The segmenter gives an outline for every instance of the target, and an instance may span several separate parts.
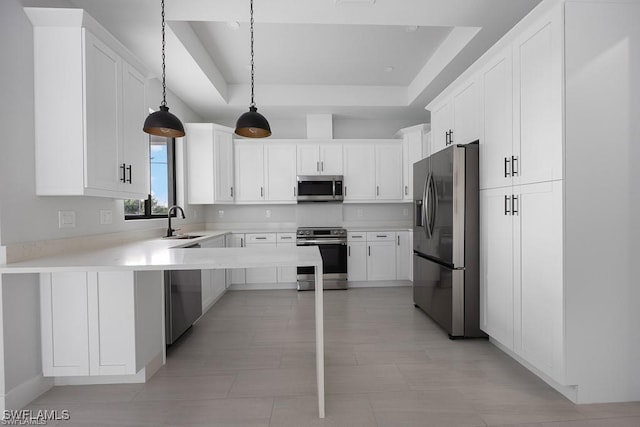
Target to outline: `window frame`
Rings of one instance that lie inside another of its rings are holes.
[[[176,143],[175,138],[165,137],[167,148],[167,159],[168,169],[167,173],[168,189],[168,207],[170,207],[177,204],[176,165]],[[167,218],[167,214],[154,214],[151,212],[152,206],[152,196],[150,192],[145,200],[144,198],[144,213],[140,214],[125,214],[125,221],[130,220],[156,219],[161,218]],[[149,182],[151,182],[151,159],[152,136],[150,134],[149,139],[149,154],[148,158],[149,166]],[[171,216],[176,217],[176,212],[174,211]],[[149,189],[151,190],[151,183]]]

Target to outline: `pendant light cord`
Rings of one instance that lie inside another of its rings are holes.
[[[161,0],[161,4],[162,14],[161,12],[162,20],[162,81],[163,99],[161,105],[166,107],[167,104],[166,99],[166,80],[165,57],[165,44],[166,46],[165,37],[165,1]]]
[[[251,57],[251,102],[250,106],[255,108],[254,95],[254,29],[253,6],[253,0],[250,0],[250,39],[251,53],[250,51]]]

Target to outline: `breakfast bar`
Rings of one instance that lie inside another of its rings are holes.
[[[316,369],[319,418],[325,417],[324,387],[324,355],[322,261],[318,247],[283,247],[266,249],[258,248],[185,248],[182,242],[156,239],[146,241],[133,243],[79,253],[71,253],[0,265],[0,275],[39,273],[43,276],[55,273],[79,273],[95,274],[115,272],[150,272],[168,270],[222,269],[269,267],[295,267],[300,266],[315,267],[315,323],[316,345]]]

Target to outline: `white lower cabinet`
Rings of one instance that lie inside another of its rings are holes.
[[[40,275],[41,301],[42,359],[44,376],[75,376],[134,375],[162,352],[164,331],[162,319],[163,277],[160,271],[130,272],[98,272],[44,273]]]
[[[278,267],[277,272],[277,281],[280,283],[293,283],[297,282],[297,267]],[[277,233],[277,238],[276,247],[296,247],[296,232],[291,232],[289,233]]]
[[[563,278],[563,233],[562,180],[543,183],[523,185],[499,189],[482,190],[480,195],[481,211],[481,326],[492,338],[521,357],[534,367],[559,383],[564,383],[565,367],[564,359]]]
[[[247,285],[248,284],[265,283],[277,283],[277,267],[261,267],[259,268],[247,268],[245,275]],[[276,248],[276,233],[245,233],[246,243],[246,247]]]
[[[348,232],[348,281],[410,280],[411,280],[411,251],[412,247],[410,231],[385,231],[365,232]]]
[[[396,255],[395,232],[367,232],[367,280],[396,280]]]
[[[412,254],[413,248],[413,237],[412,232],[406,231],[396,231],[396,252],[395,256],[396,262],[396,280],[412,280],[413,276],[413,258]]]
[[[245,269],[239,269],[230,269],[226,270],[227,278],[227,285],[230,286],[233,284],[242,284],[246,283],[246,278]],[[227,236],[226,243],[226,247],[231,247],[236,248],[245,247],[245,233],[233,233]]]
[[[210,270],[202,270],[201,274],[202,290],[202,312],[205,313],[220,297],[226,291],[226,271],[222,269],[214,269]],[[222,248],[226,247],[225,236],[221,236],[215,238],[206,240],[200,243],[202,248]]]

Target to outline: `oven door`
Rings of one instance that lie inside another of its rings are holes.
[[[297,246],[318,246],[323,262],[323,289],[347,289],[347,245],[345,241],[329,243],[319,243],[321,240],[310,240],[304,241],[298,240]],[[297,267],[298,290],[309,290],[314,289],[315,285],[314,267]]]

